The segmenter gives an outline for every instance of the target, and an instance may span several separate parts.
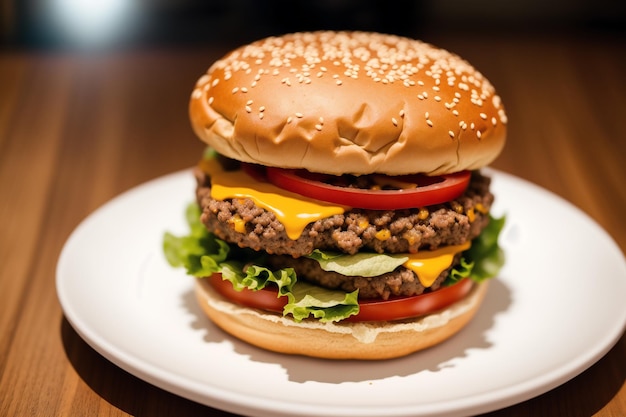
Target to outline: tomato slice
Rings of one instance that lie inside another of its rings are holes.
[[[435,291],[415,296],[393,298],[388,300],[359,300],[359,314],[349,317],[346,321],[356,322],[361,321],[384,321],[397,320],[421,316],[440,310],[462,299],[471,289],[474,283],[468,277],[453,285],[441,288]],[[241,291],[235,290],[230,282],[222,279],[221,274],[217,273],[208,278],[212,286],[224,297],[236,303],[247,307],[261,309],[281,313],[287,301],[287,297],[278,297],[277,291],[267,287],[261,290],[256,291],[245,289]]]
[[[465,171],[433,177],[414,175],[396,177],[378,176],[387,178],[391,182],[414,183],[418,185],[410,188],[390,189],[366,189],[335,185],[324,181],[333,176],[321,174],[313,174],[303,170],[286,169],[267,167],[266,171],[267,179],[275,185],[286,190],[311,198],[345,206],[377,210],[390,210],[423,207],[450,201],[460,196],[468,186],[471,175],[470,171]]]
[[[278,291],[267,287],[261,290],[250,290],[246,288],[240,291],[234,289],[231,282],[223,279],[221,273],[215,273],[207,278],[214,289],[224,297],[236,303],[247,307],[261,309],[282,313],[284,305],[287,303],[287,297],[278,297]]]
[[[241,162],[241,168],[244,172],[255,180],[261,182],[267,182],[267,178],[264,166],[256,164],[249,163],[245,163]]]
[[[473,286],[473,282],[468,277],[453,285],[440,288],[434,291],[415,296],[401,297],[397,297],[386,300],[359,300],[360,311],[357,315],[349,317],[346,321],[367,321],[398,320],[421,316],[443,309],[460,300],[469,293]]]

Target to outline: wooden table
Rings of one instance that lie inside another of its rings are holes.
[[[91,53],[4,51],[0,56],[0,416],[140,416],[228,415],[158,389],[111,364],[82,341],[64,317],[55,292],[55,264],[66,238],[83,218],[112,197],[143,182],[192,165],[204,149],[189,129],[186,106],[195,79],[230,46],[214,46]],[[626,252],[626,133],[626,59],[624,41],[607,36],[431,36],[427,40],[461,54],[492,80],[508,108],[509,138],[505,151],[493,166],[536,183],[560,195],[585,211],[612,235],[622,250]],[[605,357],[573,380],[532,400],[489,414],[493,416],[590,416],[626,416],[626,339],[624,335]]]

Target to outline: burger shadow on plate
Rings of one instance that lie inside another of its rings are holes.
[[[435,372],[454,367],[457,361],[468,357],[473,350],[488,349],[493,345],[489,338],[489,330],[492,329],[498,316],[509,308],[512,300],[511,291],[501,279],[492,279],[485,299],[472,321],[459,332],[446,341],[431,348],[400,358],[380,361],[330,360],[280,354],[266,351],[234,338],[220,329],[209,320],[197,303],[193,290],[182,295],[182,303],[196,318],[191,324],[194,329],[205,332],[204,339],[208,344],[232,342],[234,352],[248,357],[252,361],[279,365],[286,370],[290,381],[302,383],[310,381],[333,383],[369,381],[382,379],[393,376],[407,376],[422,372]]]

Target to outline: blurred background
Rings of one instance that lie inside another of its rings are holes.
[[[626,111],[626,0],[307,0],[0,0],[0,375],[0,415],[129,415],[213,415],[213,411],[159,390],[118,369],[83,342],[62,315],[54,290],[55,264],[66,239],[80,221],[111,198],[146,181],[192,166],[205,148],[190,128],[187,106],[195,82],[214,61],[235,47],[263,37],[296,31],[326,29],[367,30],[398,34],[424,40],[463,56],[492,81],[508,110],[508,144],[492,166],[555,192],[588,213],[617,240],[622,251],[626,251],[626,187],[626,138],[623,121]],[[533,415],[626,416],[626,336],[617,347],[582,376],[537,399],[490,416]],[[589,280],[570,286],[586,292]]]
[[[294,31],[318,29],[348,29],[371,30],[423,38],[432,32],[520,32],[529,33],[570,31],[599,32],[623,35],[626,21],[626,2],[619,0],[521,0],[511,1],[489,0],[459,1],[446,0],[428,1],[394,0],[322,0],[318,1],[276,0],[264,1],[242,0],[0,0],[0,38],[4,48],[77,48],[81,49],[129,47],[150,45],[195,44],[215,41],[239,44],[265,36]]]

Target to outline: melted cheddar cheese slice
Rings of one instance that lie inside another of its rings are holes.
[[[269,183],[257,181],[241,170],[233,171],[225,171],[216,159],[204,159],[199,164],[200,168],[211,177],[211,197],[217,200],[223,200],[231,198],[250,198],[256,205],[274,213],[279,221],[284,225],[286,233],[290,239],[294,240],[298,239],[307,225],[312,222],[338,214],[342,214],[346,211],[346,207],[336,205],[326,204],[317,200],[309,199],[298,194],[286,191]]]
[[[420,282],[426,288],[430,287],[440,274],[451,265],[455,255],[460,252],[467,250],[471,245],[470,241],[463,244],[445,247],[432,251],[424,251],[413,254],[406,254],[410,258],[402,266],[413,271],[417,275]]]

